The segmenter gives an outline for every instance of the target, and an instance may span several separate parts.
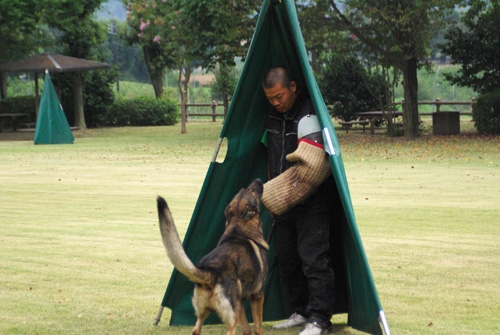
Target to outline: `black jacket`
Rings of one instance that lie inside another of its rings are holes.
[[[309,114],[315,114],[311,100],[304,93],[300,93],[290,111],[285,114],[277,112],[274,107],[271,107],[267,123],[267,136],[268,156],[270,179],[274,178],[285,171],[294,164],[286,161],[286,155],[295,151],[298,145],[297,130],[299,120],[303,117]]]
[[[285,114],[277,112],[275,108],[271,107],[267,123],[267,140],[268,156],[269,178],[272,179],[284,172],[294,164],[286,160],[286,155],[295,151],[298,146],[298,138],[297,133],[298,123],[301,118],[309,114],[315,114],[312,102],[306,94],[301,93],[297,98],[291,110]],[[336,187],[333,176],[330,176],[311,196],[302,203],[291,209],[287,214],[296,210],[300,211],[303,206],[310,208],[315,207],[327,210],[331,210],[331,202],[333,197],[337,197]]]

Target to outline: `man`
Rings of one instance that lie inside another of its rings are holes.
[[[317,120],[311,101],[305,92],[300,90],[284,67],[273,67],[265,73],[262,83],[264,92],[271,105],[264,142],[267,146],[269,167],[269,180],[264,186],[263,203],[273,216],[275,222],[277,242],[277,259],[288,288],[290,308],[293,313],[287,320],[274,326],[279,329],[305,325],[299,335],[319,335],[331,331],[331,317],[334,311],[334,274],[331,267],[330,252],[330,244],[331,225],[335,218],[331,204],[334,196],[335,185],[329,164],[327,154],[324,150],[321,129]]]

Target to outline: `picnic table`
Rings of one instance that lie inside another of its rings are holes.
[[[0,113],[0,132],[2,132],[4,127],[4,119],[8,119],[12,120],[12,126],[14,131],[17,131],[17,118],[24,117],[26,117],[30,115],[30,113]]]
[[[375,124],[378,121],[385,120],[389,118],[396,118],[403,115],[404,114],[400,111],[369,111],[365,112],[359,112],[354,114],[355,116],[361,120],[366,120],[369,122],[370,126],[370,131],[372,135],[374,134]]]

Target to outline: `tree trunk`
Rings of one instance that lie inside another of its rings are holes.
[[[403,117],[404,137],[411,139],[419,137],[419,122],[418,99],[418,88],[417,65],[417,58],[411,58],[404,61],[403,76],[404,99],[403,110]]]
[[[162,97],[163,93],[163,72],[161,73],[155,73],[154,75],[150,75],[156,98],[159,99]]]
[[[228,94],[224,92],[223,95],[224,114],[224,121],[225,119],[226,118],[229,106],[229,96]]]
[[[179,74],[177,83],[181,99],[181,133],[184,134],[187,132],[186,127],[187,117],[187,113],[188,93],[189,83],[191,71],[191,64],[184,69],[182,64],[179,69]],[[182,75],[184,71],[184,76]]]
[[[187,105],[186,107],[187,101],[187,94],[185,94],[181,93],[181,134],[183,134],[187,133],[186,125],[187,119]]]
[[[81,73],[77,71],[78,72],[74,72],[73,79],[74,101],[74,113],[75,120],[74,125],[82,129],[86,129],[86,125],[84,113],[83,102],[83,88],[81,76]]]
[[[164,68],[158,69],[154,66],[151,57],[149,50],[147,46],[143,46],[143,53],[148,72],[154,89],[155,95],[157,99],[161,98],[163,94],[163,86]]]
[[[318,61],[317,52],[313,50],[311,50],[310,53],[311,63],[314,73],[319,74],[323,73],[322,72],[322,70],[321,66]]]
[[[6,98],[7,96],[6,80],[6,76],[4,72],[0,72],[0,99],[2,100]]]

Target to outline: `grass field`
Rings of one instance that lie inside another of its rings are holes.
[[[168,200],[181,234],[185,231],[203,181],[221,126],[220,122],[189,122],[186,135],[180,135],[180,126],[162,127],[98,129],[75,132],[75,143],[68,145],[32,145],[33,133],[0,133],[0,334],[189,334],[192,327],[168,327],[169,311],[165,311],[158,328],[152,325],[165,290],[172,268],[165,255],[158,230],[155,197],[160,194]],[[358,226],[380,298],[393,334],[500,334],[500,286],[497,281],[500,276],[500,138],[479,136],[468,131],[459,136],[441,137],[425,135],[414,141],[352,131],[347,134],[339,129],[338,134]],[[336,334],[363,334],[345,326],[346,315],[333,318]],[[223,334],[226,327],[219,325],[204,328],[204,334]],[[272,330],[266,323],[265,334],[293,334],[297,332]],[[471,126],[464,123],[463,130]]]

